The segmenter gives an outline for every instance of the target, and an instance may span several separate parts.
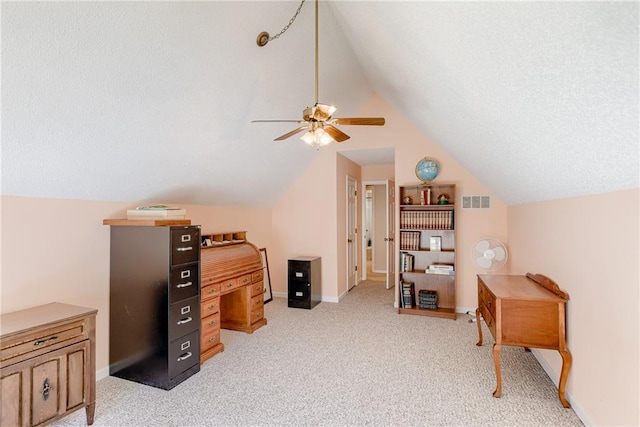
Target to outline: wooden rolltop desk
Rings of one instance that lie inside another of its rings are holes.
[[[225,348],[220,339],[220,328],[228,329],[250,333],[267,324],[264,314],[263,287],[263,277],[264,273],[261,256],[258,248],[246,240],[246,231],[224,233],[202,234],[201,257],[201,319],[201,364]]]

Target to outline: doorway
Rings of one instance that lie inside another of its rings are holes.
[[[363,212],[364,216],[363,225],[364,233],[363,252],[363,264],[367,267],[363,273],[363,280],[386,281],[387,270],[386,247],[387,228],[386,223],[386,181],[369,181],[363,183],[363,192],[365,195]]]

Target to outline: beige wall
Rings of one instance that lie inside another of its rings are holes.
[[[185,206],[193,224],[201,224],[204,232],[247,230],[250,242],[268,248],[273,295],[286,296],[286,259],[300,255],[322,255],[323,298],[337,302],[346,285],[346,270],[338,241],[345,233],[344,208],[339,206],[345,198],[346,175],[360,173],[359,180],[394,178],[399,185],[418,183],[414,173],[415,164],[424,156],[434,157],[440,162],[441,170],[438,180],[457,183],[456,203],[462,195],[486,194],[492,196],[493,208],[486,210],[457,210],[458,283],[457,304],[459,311],[476,308],[476,274],[481,273],[469,258],[471,246],[481,236],[496,237],[506,243],[509,249],[509,272],[519,274],[529,271],[547,274],[572,295],[568,312],[569,346],[575,359],[567,390],[576,409],[583,418],[599,425],[627,424],[638,425],[638,334],[638,258],[638,190],[512,207],[508,208],[480,182],[392,109],[374,97],[363,107],[362,114],[386,116],[387,124],[383,128],[349,126],[352,139],[346,144],[329,146],[319,151],[314,162],[288,190],[272,209]],[[3,196],[0,200],[2,206],[0,308],[3,313],[56,300],[98,308],[98,370],[106,371],[108,360],[109,227],[102,225],[102,219],[122,217],[131,203],[40,199]],[[355,169],[350,162],[338,159],[337,151],[346,147],[353,149],[395,147],[393,174],[388,167]],[[559,372],[559,360],[553,352],[536,352],[552,378]]]
[[[619,192],[515,206],[508,208],[509,237],[511,257],[511,273],[518,274],[529,272],[546,274],[570,295],[567,317],[568,346],[573,355],[573,364],[567,388],[575,410],[596,425],[640,425],[639,402],[640,362],[639,339],[639,290],[640,276],[639,223],[640,189]],[[534,350],[557,384],[562,360],[555,351]]]
[[[55,301],[97,308],[97,369],[103,377],[108,371],[110,228],[101,224],[104,218],[117,218],[126,216],[126,209],[134,207],[126,203],[28,198],[3,196],[1,200],[2,212],[1,243],[2,249],[2,261],[0,265],[0,312],[5,313]],[[264,209],[207,207],[186,205],[187,213],[193,224],[200,224],[204,232],[247,230],[249,240],[260,247],[270,247],[271,209]]]

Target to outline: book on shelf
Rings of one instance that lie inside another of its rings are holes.
[[[430,274],[434,274],[453,275],[455,274],[453,265],[445,264],[432,264],[430,265],[429,265],[426,272]]]
[[[414,262],[415,258],[414,255],[410,254],[406,252],[401,252],[400,255],[400,264],[399,262],[401,272],[412,272],[414,269]]]
[[[172,207],[164,205],[151,205],[149,206],[142,206],[132,209],[127,210],[127,219],[186,219],[186,210],[178,207]]]

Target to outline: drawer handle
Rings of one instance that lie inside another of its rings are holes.
[[[177,359],[178,362],[183,361],[191,357],[192,355],[192,353],[191,352],[187,352],[179,357]]]
[[[54,341],[59,337],[55,336],[53,336],[51,337],[43,340],[39,340],[35,342],[34,341],[34,346],[39,346],[47,343],[50,341]]]
[[[179,252],[182,252],[189,251],[193,249],[190,245],[189,247],[181,247],[177,248],[178,253]]]
[[[227,285],[228,288],[234,286],[234,283],[233,282],[229,282]]]
[[[193,285],[193,282],[188,282],[184,283],[181,283],[175,286],[178,288],[185,288]]]
[[[246,283],[250,280],[248,278],[243,278],[243,283]]]
[[[212,326],[216,324],[218,322],[215,320],[211,320],[209,323],[210,326]]]
[[[47,400],[49,396],[50,391],[54,388],[50,385],[48,377],[44,379],[43,386],[42,395],[44,400]]]
[[[217,340],[215,336],[214,336],[212,337],[208,340],[210,343],[216,342],[215,341]]]
[[[188,318],[181,319],[178,321],[177,322],[178,325],[180,325],[188,323],[192,321],[193,320],[192,317],[186,317]]]
[[[216,293],[216,290],[214,289],[210,289],[206,292],[209,294],[213,294]]]

